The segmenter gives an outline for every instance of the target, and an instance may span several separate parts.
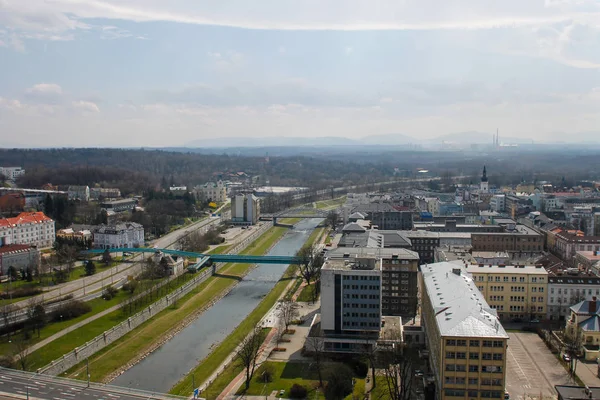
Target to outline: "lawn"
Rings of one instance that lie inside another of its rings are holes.
[[[89,341],[109,329],[128,318],[128,314],[119,309],[113,312],[99,318],[59,338],[29,355],[31,359],[31,364],[30,371],[44,366],[56,359]],[[190,280],[194,276],[191,274],[183,274],[178,285],[173,285],[169,292],[173,291]],[[121,301],[125,300],[123,296],[124,291],[120,291],[118,297]],[[142,304],[149,304],[152,300],[148,296]],[[89,313],[79,318],[85,319],[93,314]],[[99,303],[106,300],[100,299],[94,299]],[[120,303],[117,299],[113,305]],[[73,323],[72,321],[78,322],[78,319],[67,322]],[[53,327],[50,324],[48,328]]]
[[[300,294],[297,299],[298,302],[313,302],[313,298],[316,287],[317,287],[315,283],[311,283],[311,285],[309,286],[305,286],[300,293]]]
[[[147,352],[155,341],[170,330],[186,317],[197,310],[205,307],[224,291],[237,283],[236,276],[243,277],[252,266],[248,264],[227,264],[220,270],[218,275],[209,278],[178,302],[176,307],[169,307],[150,320],[94,355],[90,359],[91,380],[96,381],[102,381],[138,355]],[[254,242],[254,249],[250,254],[261,255],[288,231],[284,228],[275,227],[269,230]],[[84,366],[81,364],[66,372],[66,376],[78,378]]]
[[[371,392],[371,398],[379,400],[391,400],[392,398],[389,391],[387,384],[386,378],[383,376],[376,376],[376,387]]]
[[[338,198],[329,200],[317,201],[316,204],[316,208],[319,209],[333,209],[344,204],[346,201],[346,196],[343,196]]]
[[[273,391],[278,391],[278,397],[289,398],[291,388],[295,383],[304,386],[308,391],[307,398],[313,399],[317,398],[324,399],[324,396],[318,388],[319,382],[317,372],[309,369],[309,363],[295,362],[264,362],[257,370],[248,391],[244,391],[244,384],[240,389],[237,394],[268,396]],[[261,382],[261,377],[266,368],[272,372],[272,381],[267,383]],[[279,396],[280,389],[286,391],[282,396]],[[205,398],[205,392],[201,395]],[[212,397],[207,397],[210,400]]]

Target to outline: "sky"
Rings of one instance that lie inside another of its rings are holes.
[[[0,147],[123,146],[243,145],[257,137],[306,137],[337,136],[359,138],[371,135],[402,134],[425,140],[453,132],[477,131],[489,134],[499,128],[503,136],[531,138],[536,141],[582,141],[600,134],[600,0],[379,0],[168,0],[0,0]]]

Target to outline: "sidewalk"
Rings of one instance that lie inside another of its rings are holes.
[[[590,387],[600,387],[600,379],[597,375],[598,365],[596,362],[582,362],[581,360],[577,363],[576,374],[581,380],[586,385]]]

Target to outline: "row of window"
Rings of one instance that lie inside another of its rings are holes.
[[[467,379],[464,377],[456,377],[448,376],[444,378],[446,384],[464,385],[467,383]],[[503,379],[499,379],[481,378],[481,386],[503,386]],[[468,385],[479,385],[479,379],[477,378],[468,378]]]
[[[467,372],[467,366],[460,364],[446,364],[446,371],[463,372]],[[485,366],[481,366],[481,372],[492,373],[502,373],[502,366],[493,366],[491,365],[487,366],[483,365]],[[479,372],[479,365],[475,364],[476,365],[468,365],[468,372]]]
[[[481,353],[481,360],[494,360],[499,361],[503,359],[503,353]],[[446,352],[446,359],[467,359],[467,352]],[[469,352],[468,354],[470,360],[479,360],[480,353]]]
[[[348,290],[352,289],[353,290],[379,290],[380,287],[377,285],[343,285],[343,288]]]
[[[347,328],[348,327],[379,327],[379,323],[377,322],[364,322],[348,321],[344,321],[343,323],[343,327]]]
[[[581,295],[585,296],[586,292],[585,288],[580,291],[580,289],[573,290],[575,289],[571,288],[570,291],[571,295],[575,294],[579,295],[581,292]],[[588,295],[592,295],[593,294],[593,290],[592,289],[588,289]],[[595,292],[596,295],[600,295],[600,289],[596,289]],[[568,294],[569,290],[570,289],[565,288],[564,290],[564,294]],[[562,289],[558,287],[558,294],[562,294]],[[554,288],[551,288],[550,291],[551,294],[554,294]]]
[[[368,304],[348,303],[344,303],[344,308],[357,308],[367,309],[365,308],[374,309],[379,309],[379,304]]]
[[[375,294],[369,294],[371,295],[363,294],[351,294],[345,293],[344,296],[345,299],[379,299],[380,296]]]
[[[351,312],[346,312],[345,314],[344,312],[344,317],[352,317],[371,318],[379,318],[379,314],[377,313],[358,313],[354,312],[350,313]]]
[[[347,275],[343,275],[343,280],[356,280],[365,281],[370,280],[375,281],[379,281],[379,276],[365,276]]]
[[[504,347],[504,342],[500,340],[483,340],[481,342],[483,347],[489,347],[500,348]],[[461,339],[446,339],[446,346],[463,346],[463,347],[467,345],[467,340]],[[469,340],[469,347],[480,347],[480,341],[478,340]]]
[[[481,390],[482,391],[472,390],[464,391],[466,390],[448,389],[444,389],[445,396],[450,397],[457,397],[464,398],[466,392],[470,398],[503,398],[504,393],[500,391],[487,391]]]

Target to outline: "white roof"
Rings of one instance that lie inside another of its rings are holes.
[[[477,337],[488,338],[508,338],[507,334],[498,320],[496,311],[489,306],[464,267],[455,263],[446,262],[421,265],[426,294],[429,298],[435,313],[435,319],[441,336]]]
[[[509,274],[527,274],[548,275],[548,272],[541,266],[538,267],[530,265],[528,266],[508,265],[504,266],[500,265],[486,265],[488,264],[482,266],[478,265],[470,265],[467,269],[468,272],[472,274],[477,273],[486,273]]]

